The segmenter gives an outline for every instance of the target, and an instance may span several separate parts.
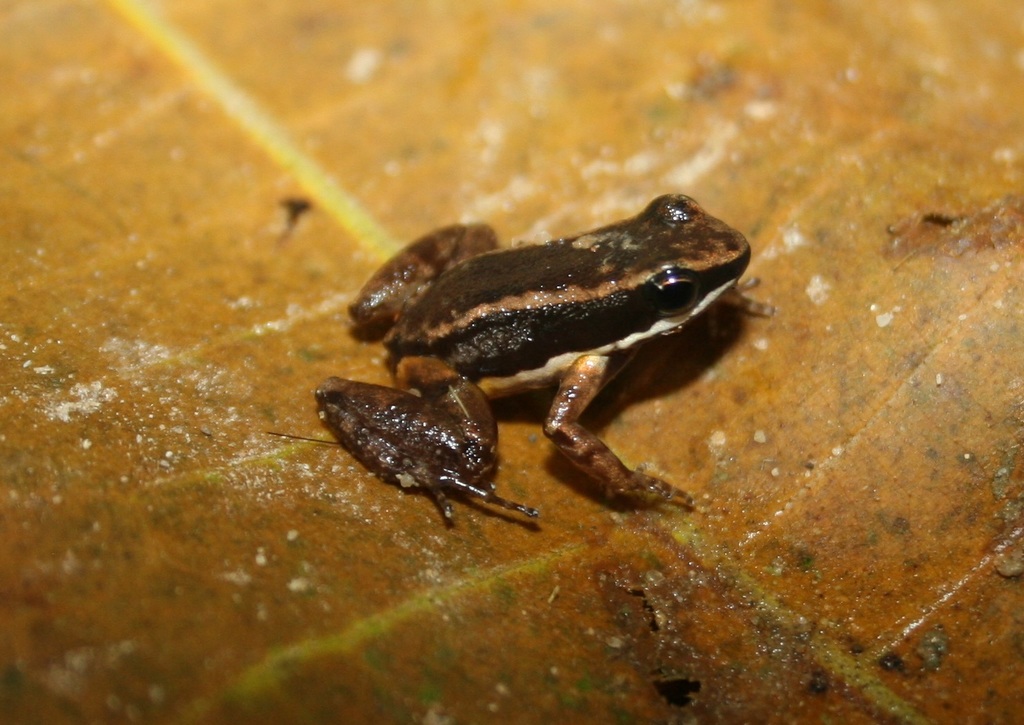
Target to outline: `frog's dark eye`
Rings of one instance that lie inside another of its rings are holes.
[[[690,221],[701,211],[695,200],[683,195],[667,195],[658,198],[651,204],[651,208],[662,223],[672,226],[682,225]]]
[[[646,281],[645,286],[645,291],[648,297],[660,313],[665,316],[678,314],[690,308],[698,301],[699,293],[699,284],[696,274],[690,270],[673,266],[661,270]]]

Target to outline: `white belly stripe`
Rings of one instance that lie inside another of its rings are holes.
[[[488,397],[497,397],[514,394],[526,390],[548,386],[557,382],[562,372],[570,366],[577,358],[587,355],[603,355],[619,350],[628,349],[647,339],[668,333],[681,326],[690,319],[698,314],[735,283],[734,279],[705,295],[698,305],[681,317],[670,317],[659,319],[646,330],[636,332],[622,339],[596,349],[567,352],[550,358],[543,366],[529,370],[521,371],[512,376],[484,378],[477,382]]]

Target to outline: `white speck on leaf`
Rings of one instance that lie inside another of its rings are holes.
[[[376,48],[360,48],[355,51],[345,67],[345,76],[350,82],[360,84],[368,82],[380,67],[382,59],[382,53]]]
[[[117,393],[115,389],[106,387],[99,380],[88,384],[76,383],[70,390],[70,395],[78,400],[67,400],[53,401],[44,406],[44,411],[48,417],[65,422],[70,422],[72,415],[89,415],[99,410],[103,404],[117,399]]]
[[[789,253],[799,248],[807,245],[807,240],[804,234],[796,227],[788,227],[783,232],[783,244],[786,252]]]
[[[806,294],[815,305],[822,305],[828,299],[832,286],[820,275],[814,275],[811,278],[805,290]]]

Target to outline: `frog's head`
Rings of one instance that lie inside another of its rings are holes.
[[[665,317],[680,317],[687,319],[697,314],[739,279],[748,266],[751,254],[749,244],[742,234],[715,217],[708,214],[690,197],[683,195],[664,195],[653,200],[635,219],[634,233],[646,241],[636,252],[633,269],[647,275],[643,287],[647,296]]]

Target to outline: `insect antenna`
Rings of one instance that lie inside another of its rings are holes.
[[[327,445],[340,445],[337,441],[321,439],[272,431],[264,431],[264,433],[268,435],[297,440]]]

